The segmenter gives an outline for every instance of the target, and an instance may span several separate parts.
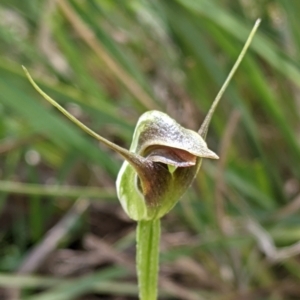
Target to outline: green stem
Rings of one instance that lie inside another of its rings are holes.
[[[139,287],[139,296],[140,300],[157,300],[157,283],[158,279],[159,259],[160,228],[160,221],[158,218],[157,220],[145,221],[139,221],[137,228],[137,268]]]

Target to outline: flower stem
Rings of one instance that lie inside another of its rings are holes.
[[[157,287],[159,264],[159,254],[160,232],[160,219],[155,220],[147,221],[138,221],[137,232],[137,270],[139,286],[139,300],[157,300]]]

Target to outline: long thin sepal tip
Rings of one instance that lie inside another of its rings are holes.
[[[209,111],[198,132],[201,136],[205,139],[212,116],[220,100],[231,80],[242,60],[246,52],[249,47],[252,40],[260,24],[261,20],[260,18],[256,20],[256,21],[246,41],[242,50],[235,63],[225,81],[217,95]]]

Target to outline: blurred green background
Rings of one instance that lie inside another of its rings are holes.
[[[300,299],[300,185],[300,148],[299,143],[300,117],[300,35],[300,0],[241,0],[237,1],[219,0],[92,0],[86,1],[2,0],[0,4],[0,264],[0,299],[138,299],[134,266],[135,246],[135,225],[123,213],[116,197],[114,183],[121,161],[118,156],[82,132],[38,95],[25,77],[21,65],[25,65],[39,86],[92,129],[119,145],[129,147],[136,120],[146,110],[157,109],[167,113],[188,128],[197,130],[238,55],[256,19],[262,17],[262,23],[247,55],[225,94],[213,118],[207,141],[210,148],[222,158],[218,161],[205,161],[195,182],[177,206],[164,218],[161,250],[160,299],[286,299]]]

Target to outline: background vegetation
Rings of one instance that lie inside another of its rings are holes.
[[[178,299],[300,299],[300,217],[300,167],[299,124],[300,108],[300,56],[300,2],[296,0],[233,1],[221,0],[127,0],[52,1],[42,0],[2,0],[0,6],[0,179],[0,273],[1,299],[132,299],[136,299],[134,224],[124,215],[116,198],[114,183],[121,161],[119,157],[87,136],[46,103],[31,87],[21,68],[24,64],[40,86],[78,118],[101,134],[120,145],[128,147],[135,124],[140,114],[149,109],[158,109],[166,112],[188,128],[197,129],[236,58],[255,20],[261,16],[262,24],[249,51],[217,111],[208,135],[208,146],[222,157],[219,161],[205,161],[201,171],[193,186],[171,213],[162,220],[163,229],[160,282],[161,298]]]

